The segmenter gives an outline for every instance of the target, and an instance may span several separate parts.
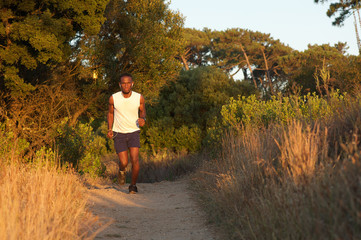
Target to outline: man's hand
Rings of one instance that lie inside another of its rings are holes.
[[[107,134],[107,136],[109,139],[113,138],[113,131],[111,130],[109,130]]]
[[[142,127],[145,125],[145,119],[143,118],[139,118],[138,121],[139,126]]]

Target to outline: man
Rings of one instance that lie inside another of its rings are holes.
[[[136,182],[138,177],[139,169],[140,127],[144,127],[146,118],[145,101],[142,95],[133,91],[132,88],[134,84],[132,75],[128,73],[125,73],[120,76],[120,80],[119,85],[122,90],[114,94],[109,99],[109,109],[107,117],[108,123],[108,132],[107,136],[114,139],[114,144],[119,160],[119,169],[118,180],[121,185],[125,184],[125,169],[128,164],[128,149],[132,165],[132,172],[131,183],[129,187],[129,193],[136,193],[137,189]]]

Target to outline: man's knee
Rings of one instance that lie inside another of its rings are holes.
[[[138,160],[139,158],[139,148],[130,148],[130,156],[132,160]]]

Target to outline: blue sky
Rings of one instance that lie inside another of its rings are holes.
[[[323,4],[315,4],[313,0],[258,0],[254,1],[246,0],[171,0],[170,9],[177,10],[186,18],[185,23],[185,27],[201,30],[205,27],[215,30],[225,30],[229,28],[241,28],[264,33],[269,33],[274,39],[278,39],[283,43],[294,49],[302,51],[306,49],[308,44],[328,44],[333,45],[338,42],[346,42],[349,47],[348,54],[358,55],[353,16],[348,19],[343,27],[336,27],[332,25],[333,18],[329,18],[326,14],[329,3]]]

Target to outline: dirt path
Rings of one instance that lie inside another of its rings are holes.
[[[210,240],[215,239],[205,224],[204,216],[198,208],[195,202],[192,198],[187,187],[187,179],[182,179],[173,182],[165,181],[157,183],[137,183],[139,194],[128,194],[128,185],[122,186],[110,185],[88,190],[90,194],[89,203],[90,207],[93,213],[101,217],[110,217],[115,221],[104,231],[97,235],[96,239],[153,240]]]

